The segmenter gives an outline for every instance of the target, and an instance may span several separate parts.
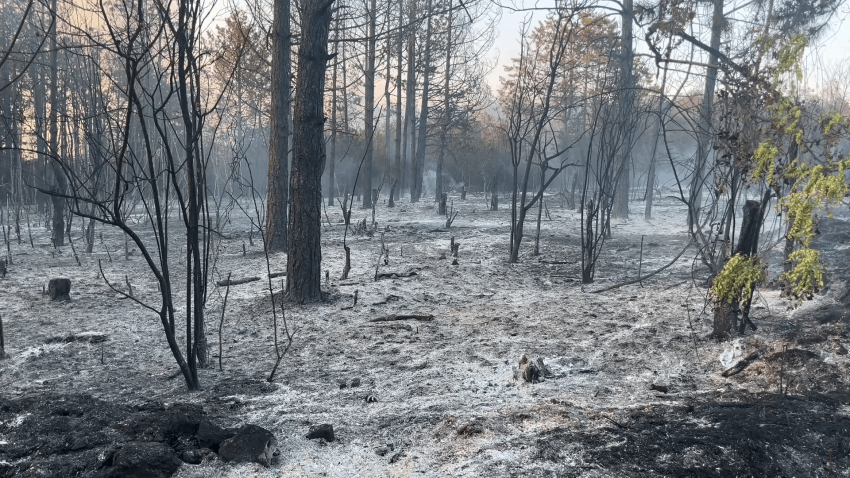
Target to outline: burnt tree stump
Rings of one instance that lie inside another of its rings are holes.
[[[749,318],[752,295],[754,288],[754,283],[749,295],[729,304],[719,304],[715,307],[713,329],[711,336],[718,340],[727,340],[737,335],[743,335],[746,325],[750,326],[752,330],[758,329]],[[765,195],[763,202],[748,199],[742,208],[743,216],[738,242],[733,254],[740,254],[746,256],[753,256],[757,254],[759,234],[762,224],[764,213],[762,205],[766,205],[769,199],[769,190]]]
[[[395,194],[397,183],[397,179],[394,179],[391,188],[388,201],[388,207],[392,207],[391,208],[395,206],[394,197],[395,199]]]
[[[69,294],[71,286],[71,282],[70,279],[64,278],[54,278],[49,281],[48,290],[48,294],[51,300],[66,300],[70,299]]]
[[[441,195],[439,201],[439,214],[443,216],[447,215],[447,202],[448,194],[446,193],[441,193]]]

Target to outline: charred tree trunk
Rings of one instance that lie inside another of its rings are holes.
[[[402,173],[402,105],[402,62],[403,37],[401,28],[396,39],[397,43],[397,49],[396,53],[397,57],[396,92],[396,119],[395,142],[395,149],[394,154],[395,164],[394,168],[393,197],[391,197],[390,204],[399,199],[399,192],[400,186],[397,190],[396,186],[400,185],[399,181]],[[399,1],[399,26],[403,25],[404,21],[403,8],[404,2]]]
[[[275,0],[272,39],[272,80],[270,136],[269,147],[269,169],[265,240],[266,249],[270,252],[284,252],[288,249],[287,218],[287,208],[289,200],[288,175],[288,143],[290,132],[291,66],[291,53],[290,0]]]
[[[335,197],[335,170],[337,137],[337,89],[338,67],[339,63],[338,59],[339,41],[339,20],[337,17],[334,32],[335,43],[334,41],[334,59],[332,79],[332,94],[331,117],[331,138],[330,142],[331,146],[330,155],[327,162],[329,167],[328,178],[328,206],[333,206]]]
[[[413,159],[415,155],[415,79],[416,59],[415,42],[416,38],[415,31],[416,1],[410,0],[409,23],[407,41],[407,74],[405,104],[405,121],[404,125],[402,150],[403,154],[403,161],[401,175],[402,182],[399,189],[411,188],[408,172],[408,165],[412,167]]]
[[[749,316],[753,290],[755,289],[755,284],[751,284],[749,295],[730,303],[720,303],[715,307],[712,337],[718,340],[726,340],[735,336],[737,327],[737,334],[743,334],[746,325],[750,325],[752,329],[756,329],[755,325],[750,321]],[[759,235],[764,215],[764,208],[770,196],[770,189],[765,194],[762,202],[747,200],[743,207],[743,215],[740,234],[738,239],[738,243],[733,254],[740,254],[746,256],[755,257],[757,253]],[[740,313],[740,326],[737,320]]]
[[[448,7],[448,15],[447,36],[444,87],[444,114],[443,123],[441,127],[440,142],[440,147],[437,164],[435,192],[435,198],[441,198],[444,191],[444,187],[443,172],[445,153],[447,146],[447,136],[449,127],[451,122],[450,93],[451,68],[452,48],[452,24],[453,18],[452,5],[452,1],[449,0]]]
[[[499,202],[498,201],[498,181],[495,176],[491,179],[490,188],[491,192],[490,207],[490,211],[498,211]]]
[[[429,97],[432,41],[431,37],[432,33],[432,0],[428,0],[427,5],[427,13],[428,17],[426,30],[425,47],[423,63],[423,87],[421,103],[421,110],[419,121],[418,144],[414,160],[411,177],[411,202],[418,202],[422,195],[422,184],[423,180],[429,109]]]
[[[618,156],[619,161],[617,179],[611,212],[614,217],[621,218],[628,218],[629,212],[629,197],[631,173],[631,154],[634,126],[637,122],[635,107],[635,78],[632,71],[634,61],[633,40],[632,36],[633,8],[633,0],[624,0],[623,5],[622,19],[621,55],[619,103],[620,115],[619,121],[622,129],[623,140]]]
[[[52,0],[51,14],[53,18],[50,30],[50,41],[51,49],[49,57],[50,65],[50,117],[48,123],[50,138],[49,154],[53,156],[53,183],[52,190],[54,194],[51,199],[53,209],[52,222],[53,235],[52,240],[54,247],[64,246],[65,226],[64,218],[65,206],[65,199],[61,196],[65,194],[67,187],[67,183],[63,169],[59,163],[58,126],[58,113],[60,102],[58,87],[58,50],[56,26],[58,21],[56,17],[57,7],[57,0]]]
[[[364,108],[366,148],[364,165],[365,170],[361,185],[363,200],[362,205],[364,209],[372,207],[372,188],[374,139],[374,113],[376,42],[375,34],[376,26],[376,0],[371,0],[368,15],[369,22],[367,44],[366,64],[364,73],[365,77],[365,104]]]
[[[290,189],[293,199],[289,214],[289,248],[287,266],[287,292],[289,299],[298,303],[317,302],[321,300],[321,178],[325,163],[324,128],[324,110],[323,106],[325,74],[329,57],[327,48],[332,9],[332,3],[322,0],[305,0],[302,7],[302,29],[298,55],[298,71],[294,112],[294,126],[292,173],[290,180]]]

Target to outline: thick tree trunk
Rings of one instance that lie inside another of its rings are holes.
[[[287,250],[287,208],[289,200],[288,175],[288,143],[290,132],[291,66],[291,53],[290,0],[274,0],[274,16],[272,28],[272,83],[269,152],[269,166],[265,242],[267,252],[281,252]]]
[[[418,202],[422,195],[422,188],[425,158],[425,151],[427,139],[427,130],[429,110],[429,97],[432,41],[431,39],[432,29],[432,0],[428,0],[426,9],[428,17],[426,31],[425,47],[423,63],[423,87],[421,103],[421,111],[419,120],[418,144],[415,156],[412,170],[410,187],[411,191],[411,202]]]
[[[50,115],[49,122],[50,142],[49,153],[54,157],[52,170],[53,174],[53,185],[52,190],[55,194],[51,200],[53,209],[52,226],[53,235],[52,239],[54,247],[64,246],[65,226],[64,219],[65,199],[59,196],[66,194],[67,183],[63,169],[55,158],[59,154],[58,141],[58,111],[60,103],[58,87],[58,50],[56,26],[58,22],[56,17],[57,0],[52,0],[52,13],[54,17],[50,31],[50,41],[51,49],[49,57],[50,65]]]
[[[396,38],[397,46],[397,59],[396,90],[396,118],[395,141],[395,150],[394,152],[395,160],[393,190],[394,194],[393,201],[398,200],[400,196],[399,192],[400,188],[395,187],[401,184],[399,181],[401,179],[402,167],[401,163],[402,159],[402,153],[401,149],[402,145],[402,71],[402,64],[403,36],[401,26],[404,22],[403,7],[404,2],[398,1],[399,13],[399,32]]]
[[[293,199],[289,212],[289,248],[287,266],[287,293],[289,299],[298,303],[317,302],[321,300],[321,179],[325,161],[324,124],[324,110],[323,106],[325,73],[329,56],[327,50],[332,4],[324,0],[305,0],[303,7],[302,29],[298,55],[298,71],[294,112],[294,127],[292,174],[290,180],[290,189]]]
[[[412,0],[410,2],[408,21],[409,20],[407,43],[407,74],[405,104],[405,117],[403,141],[403,160],[400,189],[411,188],[408,171],[408,165],[412,166],[415,155],[415,90],[416,52],[415,48],[416,32],[415,20],[416,12],[416,2]]]
[[[367,44],[366,64],[364,73],[365,77],[365,96],[364,100],[365,134],[366,147],[363,176],[361,178],[362,205],[364,209],[372,207],[372,186],[374,139],[374,111],[376,43],[375,33],[376,27],[376,0],[371,0],[368,15],[369,20]]]
[[[443,123],[441,127],[440,142],[440,148],[438,157],[436,177],[435,197],[440,198],[444,191],[444,185],[443,172],[445,153],[447,146],[447,135],[451,119],[450,96],[451,63],[452,53],[452,26],[453,22],[452,1],[449,0],[448,7],[448,13],[447,36],[445,69],[444,88],[444,114]]]
[[[616,218],[628,218],[629,212],[629,197],[631,173],[631,151],[634,127],[637,121],[634,105],[635,101],[635,78],[632,71],[634,59],[632,27],[633,15],[633,0],[623,0],[622,23],[620,79],[619,103],[620,113],[619,121],[622,128],[622,143],[619,151],[617,180],[611,213]]]
[[[329,167],[328,176],[328,206],[333,206],[335,197],[335,170],[337,137],[337,83],[339,60],[338,62],[339,41],[339,20],[337,17],[334,32],[334,58],[332,80],[331,130],[331,146],[330,155],[327,161]]]

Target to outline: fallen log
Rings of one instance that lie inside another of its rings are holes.
[[[269,274],[269,278],[275,278],[288,275],[287,274],[287,272],[284,271],[280,272],[273,272]]]
[[[247,277],[249,278],[235,279],[231,280],[229,279],[218,281],[216,284],[221,287],[228,286],[238,285],[252,282],[261,280],[259,277]]]
[[[411,319],[413,320],[430,321],[434,319],[434,315],[414,314],[393,314],[389,315],[375,318],[369,320],[369,322],[386,322]]]
[[[388,272],[376,274],[376,279],[393,279],[409,277],[416,276],[418,272],[414,271],[409,271],[407,272]]]
[[[734,366],[724,371],[721,375],[724,377],[729,377],[737,374],[741,372],[745,369],[754,361],[758,358],[758,352],[752,352],[744,358],[736,363]]]

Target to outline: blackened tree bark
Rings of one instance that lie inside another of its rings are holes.
[[[291,51],[290,0],[275,0],[272,39],[272,81],[270,134],[269,149],[269,185],[267,200],[265,242],[267,250],[271,252],[287,251],[287,206],[289,193],[287,185],[288,175],[288,140],[290,133],[291,67]]]
[[[425,150],[427,138],[427,131],[429,111],[429,97],[432,41],[431,39],[432,27],[432,0],[428,0],[427,5],[427,13],[428,17],[426,31],[425,46],[423,64],[423,85],[419,123],[418,143],[412,166],[410,189],[411,193],[411,202],[418,202],[422,194],[422,184],[424,171],[425,155]]]
[[[635,107],[635,93],[636,83],[633,71],[634,56],[632,27],[633,11],[633,0],[624,0],[622,14],[622,24],[620,76],[619,107],[621,112],[618,121],[623,129],[623,143],[619,151],[618,180],[611,214],[615,217],[622,218],[628,218],[629,210],[628,204],[629,200],[631,155],[634,127],[637,122]]]
[[[372,139],[374,126],[374,112],[376,41],[375,33],[376,27],[376,0],[371,0],[368,15],[369,20],[367,44],[366,65],[364,73],[365,77],[365,104],[364,108],[366,148],[364,165],[365,169],[361,184],[362,200],[363,208],[372,208],[372,200],[373,153],[374,149]]]
[[[451,120],[451,110],[450,106],[451,96],[450,91],[451,69],[452,47],[452,22],[453,18],[452,5],[452,1],[449,0],[448,9],[448,19],[446,49],[444,88],[444,117],[441,129],[440,142],[440,148],[438,157],[436,178],[435,195],[436,200],[441,200],[444,188],[443,177],[443,171],[445,152],[447,145],[447,135]]]
[[[400,185],[399,180],[401,176],[401,168],[402,116],[402,72],[403,60],[402,56],[403,44],[403,33],[401,26],[404,22],[404,17],[403,2],[399,0],[399,31],[396,38],[397,45],[397,49],[396,53],[397,57],[396,94],[396,119],[395,142],[395,158],[393,190],[393,200],[398,200],[400,187],[395,187]]]
[[[416,81],[415,77],[416,61],[415,41],[416,37],[415,33],[416,29],[414,20],[416,13],[416,2],[411,0],[410,4],[409,19],[407,39],[407,74],[405,104],[405,117],[403,130],[403,143],[402,147],[403,161],[401,176],[402,181],[399,190],[406,187],[411,188],[407,170],[408,164],[412,165],[415,154],[415,85]]]
[[[330,139],[331,148],[330,155],[327,162],[329,167],[328,182],[328,206],[333,206],[335,198],[335,167],[336,155],[337,133],[337,103],[338,91],[337,86],[339,63],[338,53],[339,49],[339,33],[340,27],[339,22],[339,18],[335,19],[334,40],[334,61],[332,79],[331,132],[331,141]]]
[[[52,20],[50,30],[50,103],[49,131],[50,137],[49,154],[54,158],[53,165],[53,185],[52,190],[55,194],[51,198],[53,213],[52,221],[53,247],[59,247],[64,245],[65,225],[64,219],[65,203],[64,195],[67,188],[67,182],[64,171],[55,160],[59,153],[58,144],[58,111],[60,102],[58,84],[58,50],[56,24],[56,18],[57,0],[52,0],[51,9]]]
[[[294,125],[292,173],[290,178],[291,206],[289,210],[289,246],[287,268],[287,293],[290,300],[300,303],[321,301],[321,179],[325,163],[324,128],[324,81],[329,55],[327,50],[333,0],[305,0],[301,7],[302,28],[298,54],[296,89],[293,121]]]
[[[737,331],[738,334],[743,334],[747,323],[755,330],[755,326],[749,319],[750,308],[755,284],[751,284],[749,295],[737,299],[730,303],[724,302],[720,303],[715,307],[712,337],[718,340],[729,339],[735,335],[735,327],[738,323],[738,314],[740,313],[740,324]],[[770,197],[770,190],[768,189],[765,194],[762,202],[747,200],[743,207],[743,217],[738,242],[733,255],[738,254],[751,257],[756,257],[758,250],[758,242],[764,216],[764,211]]]

